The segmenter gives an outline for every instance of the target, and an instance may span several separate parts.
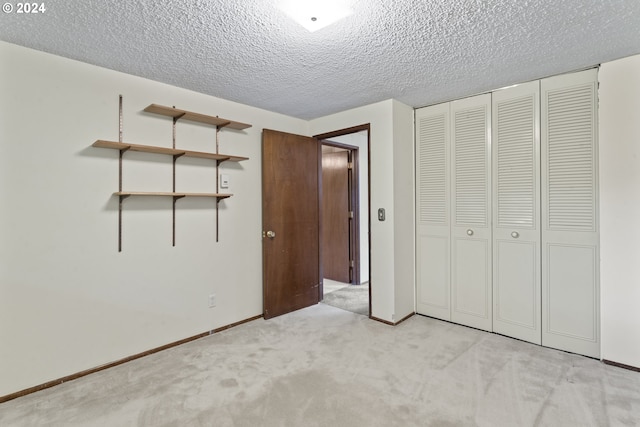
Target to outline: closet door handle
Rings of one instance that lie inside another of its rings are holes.
[[[469,236],[473,236],[474,232],[472,229],[468,229],[466,232],[467,235]]]
[[[511,233],[511,237],[516,238],[520,237],[519,236],[519,233],[516,231],[514,231]]]

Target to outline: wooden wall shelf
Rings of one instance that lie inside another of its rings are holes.
[[[244,157],[222,154],[186,150],[154,146],[142,145],[103,140],[97,140],[91,145],[95,147],[122,150],[127,150],[159,154],[209,159],[223,161],[232,161],[237,162],[249,159]]]
[[[122,96],[119,96],[119,141],[97,140],[92,144],[93,147],[119,150],[119,180],[118,191],[113,194],[119,198],[118,221],[118,252],[122,251],[122,220],[123,200],[131,196],[160,196],[173,198],[173,246],[175,246],[176,200],[185,197],[203,197],[216,199],[216,243],[218,239],[218,205],[221,200],[231,197],[231,193],[219,193],[219,166],[224,161],[239,162],[249,159],[245,157],[223,154],[219,153],[219,131],[224,128],[242,130],[251,127],[251,125],[207,115],[155,104],[148,105],[143,111],[173,118],[173,148],[126,143],[122,141]],[[122,182],[123,154],[128,151],[133,151],[173,156],[173,191],[165,192],[123,191]],[[182,156],[187,157],[215,160],[216,176],[216,193],[200,193],[176,192],[176,160]],[[215,152],[205,152],[180,149],[176,148],[176,125],[179,120],[195,122],[215,126]]]
[[[222,199],[228,198],[232,196],[232,194],[226,193],[196,193],[174,192],[151,192],[129,191],[120,191],[118,192],[112,193],[117,196],[122,196],[126,197],[131,196],[161,196],[184,197],[204,197]]]
[[[224,127],[237,130],[243,130],[252,126],[249,124],[233,121],[221,118],[188,111],[156,104],[152,104],[143,109],[146,112],[163,115],[177,119],[185,120],[212,125],[220,128]]]

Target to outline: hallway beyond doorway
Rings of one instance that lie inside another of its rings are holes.
[[[369,315],[369,282],[358,285],[353,285],[324,278],[323,297],[322,303],[351,312],[367,316]]]

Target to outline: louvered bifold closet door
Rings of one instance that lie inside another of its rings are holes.
[[[417,267],[417,312],[426,315],[450,321],[450,200],[449,163],[450,159],[449,120],[449,103],[416,109],[416,170],[417,232],[416,245]]]
[[[597,69],[542,80],[542,189],[543,193],[542,274],[542,345],[595,357],[600,357],[599,264],[597,153]]]
[[[492,93],[493,208],[494,216],[493,223],[494,273],[493,286],[494,300],[493,327],[495,332],[537,344],[541,344],[541,287],[540,172],[540,137],[539,80],[496,91]]]
[[[451,168],[452,221],[451,240],[451,321],[489,331],[492,331],[492,268],[491,261],[492,249],[491,227],[490,172],[491,159],[490,146],[490,126],[491,96],[487,94],[451,102],[451,145],[452,149]]]

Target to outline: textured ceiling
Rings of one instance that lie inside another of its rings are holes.
[[[46,1],[47,12],[36,14],[0,13],[0,40],[28,47],[300,118],[309,119],[391,98],[418,107],[482,92],[517,83],[586,67],[640,52],[640,0],[343,0],[351,5],[354,15],[311,34],[292,21],[276,7],[278,0],[141,0],[137,1],[71,0]]]

